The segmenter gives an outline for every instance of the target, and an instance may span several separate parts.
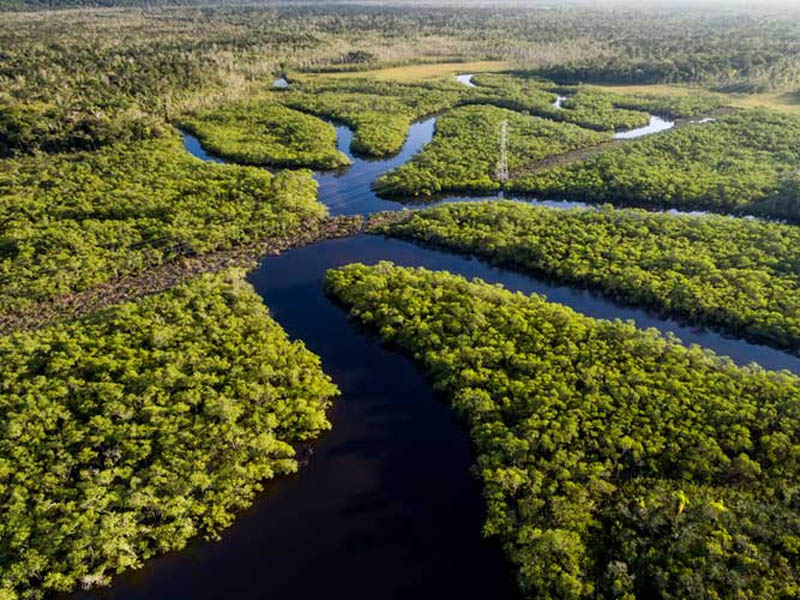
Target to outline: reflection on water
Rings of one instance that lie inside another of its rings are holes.
[[[675,126],[675,121],[670,121],[654,115],[650,115],[650,121],[647,126],[630,130],[616,132],[612,138],[621,140],[628,139],[633,139],[671,129]]]
[[[288,277],[293,285],[315,279],[321,282],[326,269],[354,262],[373,264],[381,260],[389,260],[404,266],[420,266],[436,270],[446,270],[469,278],[478,277],[492,283],[499,283],[511,290],[545,295],[550,301],[561,303],[593,318],[633,320],[640,329],[654,327],[665,333],[671,332],[687,344],[700,344],[743,365],[756,362],[769,369],[788,369],[800,374],[800,358],[759,344],[754,344],[700,328],[685,325],[675,319],[664,318],[647,310],[635,308],[611,301],[589,291],[552,283],[509,270],[491,266],[482,261],[389,238],[363,235],[352,238],[332,241],[290,251],[278,257],[268,257],[252,275],[250,280],[266,282],[271,277],[270,287],[282,285],[274,280],[279,274],[269,266],[279,262],[282,256],[284,262],[293,265],[288,270],[280,272],[280,277]],[[285,258],[296,254],[299,258]]]
[[[778,351],[693,328],[642,310],[621,306],[586,291],[544,282],[476,260],[397,240],[361,235],[350,238],[323,242],[267,258],[247,277],[291,338],[300,339],[321,358],[323,366],[343,392],[330,416],[335,427],[316,447],[310,463],[296,476],[273,482],[252,509],[239,516],[220,543],[195,543],[190,549],[148,561],[142,571],[122,574],[107,591],[74,593],[73,598],[107,598],[115,600],[183,599],[214,600],[220,598],[294,600],[313,598],[360,600],[415,597],[512,600],[518,597],[512,576],[499,548],[479,536],[484,510],[477,483],[468,470],[474,459],[467,435],[445,403],[438,400],[423,374],[407,358],[383,346],[377,337],[348,321],[347,312],[333,303],[322,293],[325,270],[354,262],[373,264],[381,260],[475,277],[525,293],[535,292],[596,318],[632,320],[641,328],[652,327],[733,357],[740,364],[757,361],[767,368],[800,370],[800,359]]]
[[[472,81],[474,74],[462,74],[456,76],[456,80],[461,83],[469,87],[477,87]]]
[[[394,156],[384,160],[369,159],[353,155],[350,150],[353,134],[347,126],[337,126],[338,149],[351,157],[352,162],[350,166],[338,171],[319,172],[314,176],[319,185],[319,199],[329,207],[331,215],[366,214],[383,210],[398,210],[404,207],[402,203],[379,198],[372,188],[373,181],[380,175],[405,163],[427,143],[432,140],[436,118],[430,118],[411,125],[408,136],[400,152]]]
[[[316,173],[315,177],[319,183],[319,200],[328,206],[332,214],[369,214],[383,210],[401,210],[406,206],[400,202],[381,199],[372,190],[371,183],[377,176],[406,162],[432,139],[435,123],[435,117],[411,125],[409,136],[398,154],[386,160],[371,160],[353,156],[350,150],[352,131],[344,126],[337,126],[338,148],[352,159],[352,165],[340,171]],[[635,318],[638,325],[676,333],[686,342],[702,344],[743,364],[755,360],[765,367],[773,369],[787,368],[800,373],[800,359],[764,346],[750,344],[741,340],[732,340],[718,334],[705,332],[699,337],[696,329],[681,327],[677,322],[654,317],[645,312],[626,308],[595,298],[590,306],[584,303],[574,305],[564,293],[572,288],[537,289],[553,299],[554,289],[558,289],[556,301],[565,303],[587,314],[604,318]],[[582,202],[559,200],[543,200],[522,197],[506,199],[563,209],[597,207]],[[447,196],[433,199],[430,203],[475,201],[475,196]],[[197,156],[206,155],[191,136],[183,135],[188,150]],[[651,116],[651,126],[660,130],[673,123]],[[703,211],[680,211],[672,209],[668,213],[694,216],[700,218],[707,214]],[[389,247],[389,240],[381,240],[377,248]],[[503,194],[482,198],[488,201],[501,198]],[[359,260],[359,255],[348,256],[348,260]],[[544,285],[535,280],[526,278],[537,286]],[[598,306],[604,307],[600,313],[594,311]],[[422,259],[424,253],[420,248],[418,258]],[[343,241],[339,248],[349,248]],[[583,298],[586,292],[570,292],[577,293]],[[291,255],[301,250],[294,250],[286,254]],[[314,252],[305,248],[303,252]],[[325,246],[316,244],[313,248]],[[642,130],[632,130],[631,134]],[[375,254],[378,258],[385,255]]]
[[[409,359],[383,346],[376,336],[349,322],[346,311],[333,303],[322,293],[325,270],[354,262],[374,263],[383,260],[475,277],[526,293],[535,292],[596,318],[633,320],[638,327],[674,333],[686,343],[698,343],[742,364],[756,361],[766,368],[800,371],[800,359],[772,349],[684,325],[643,310],[619,305],[586,291],[542,281],[472,259],[397,240],[363,235],[301,247],[267,259],[248,278],[285,330],[321,357],[323,367],[343,390],[330,416],[335,428],[316,446],[312,460],[295,476],[270,483],[254,508],[240,515],[219,543],[195,542],[189,549],[147,561],[144,569],[116,577],[110,589],[72,594],[72,598],[105,598],[117,600],[170,600],[174,598],[260,600],[447,598],[512,600],[519,597],[510,569],[498,547],[480,536],[484,512],[479,486],[468,470],[474,459],[466,433],[446,404],[437,400],[427,380]],[[387,160],[373,161],[352,157],[354,165],[338,173],[317,173],[321,200],[337,215],[401,208],[399,203],[380,200],[369,187],[374,177],[409,160],[433,135],[434,118],[415,124],[400,154]],[[339,149],[349,154],[352,133],[339,126]],[[188,151],[211,161],[192,137],[184,136]],[[583,203],[543,201],[544,206],[587,207]]]
[[[207,153],[200,142],[199,139],[185,131],[180,131],[185,149],[192,155],[202,160],[220,163],[225,163],[226,161],[220,158]]]

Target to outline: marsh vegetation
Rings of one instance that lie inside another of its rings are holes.
[[[731,91],[791,96],[800,84],[800,17],[792,11],[632,10],[318,4],[164,6],[132,0],[104,9],[73,1],[0,0],[0,269],[0,323],[5,329],[0,346],[0,598],[33,600],[78,587],[90,588],[200,535],[215,538],[252,501],[264,481],[299,468],[293,445],[329,428],[326,410],[337,389],[314,355],[288,336],[230,264],[253,266],[254,257],[361,230],[361,217],[327,220],[328,212],[352,214],[458,191],[494,195],[501,191],[612,206],[566,211],[507,202],[454,204],[372,221],[374,232],[467,254],[575,288],[591,288],[613,315],[633,305],[795,353],[772,351],[793,366],[800,343],[797,238],[800,117],[767,110],[730,110]],[[739,366],[698,347],[687,348],[666,332],[684,324],[657,319],[661,333],[583,316],[563,306],[451,275],[384,265],[344,267],[328,275],[327,292],[394,348],[412,356],[461,416],[478,451],[477,469],[488,511],[484,532],[504,545],[526,598],[789,598],[797,596],[800,521],[796,497],[800,387],[796,376]],[[310,288],[300,268],[281,274],[283,303],[319,309],[301,298]],[[417,245],[362,235],[351,249],[394,244],[398,257],[430,257]],[[620,206],[761,215],[787,223],[706,215],[655,214]],[[653,121],[653,114],[679,126],[638,140],[611,140]],[[177,127],[190,131],[221,165],[192,158],[182,145]],[[398,465],[379,452],[370,455],[369,478],[384,482]],[[344,422],[342,448],[369,448],[367,433]],[[334,245],[314,248],[330,261],[362,259]],[[346,507],[339,518],[357,511],[371,530],[382,528],[376,513]],[[352,364],[346,374],[350,387],[375,374]],[[323,559],[289,567],[316,580]],[[406,584],[406,559],[390,562],[397,585]],[[386,485],[387,505],[407,491]],[[366,413],[376,398],[360,393]],[[455,73],[475,73],[467,87]],[[627,87],[671,83],[675,88]]]

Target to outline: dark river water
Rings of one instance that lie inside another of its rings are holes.
[[[768,368],[800,371],[800,359],[772,349],[685,326],[638,309],[621,306],[585,291],[555,285],[488,265],[480,261],[376,236],[363,235],[323,242],[267,258],[248,278],[276,318],[293,339],[300,339],[322,359],[323,367],[343,392],[330,413],[334,428],[313,446],[313,455],[297,475],[270,482],[253,507],[240,515],[218,542],[195,542],[186,550],[149,560],[143,570],[118,575],[110,588],[70,596],[74,598],[153,599],[252,599],[309,600],[313,598],[360,600],[426,598],[499,600],[518,598],[513,575],[498,545],[481,538],[484,510],[479,485],[469,471],[474,459],[468,436],[445,403],[436,397],[424,376],[408,358],[383,347],[377,337],[349,321],[346,312],[323,295],[322,282],[327,269],[354,262],[392,261],[396,264],[448,271],[503,284],[508,289],[539,293],[593,317],[631,319],[638,325],[676,334],[685,342],[700,344],[743,364],[755,361]],[[381,162],[353,157],[353,166],[342,172],[316,174],[322,200],[333,214],[364,214],[403,206],[377,198],[369,186],[377,175],[406,161],[432,137],[434,118],[413,125],[407,143],[397,156]],[[351,131],[339,126],[339,148],[350,155]],[[185,137],[187,149],[200,158],[211,159],[189,135]]]

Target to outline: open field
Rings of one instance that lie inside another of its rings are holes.
[[[768,92],[751,94],[739,93],[729,93],[721,94],[731,106],[743,108],[751,108],[762,107],[789,112],[800,112],[800,92]],[[706,89],[686,86],[666,84],[654,84],[652,85],[624,85],[620,86],[606,85],[596,86],[604,90],[619,93],[641,93],[678,96],[683,96],[695,93],[708,93]]]
[[[764,107],[782,111],[795,112],[800,111],[800,93],[796,92],[769,92],[771,93],[748,94],[725,94],[730,100],[731,105],[744,108]]]
[[[625,94],[639,94],[643,93],[650,94],[680,96],[686,96],[693,92],[697,92],[706,91],[700,89],[682,85],[662,84],[651,84],[647,85],[598,85],[594,86],[606,91]]]
[[[317,75],[321,77],[343,78],[366,77],[384,81],[412,82],[438,78],[465,73],[493,71],[500,71],[512,68],[512,63],[507,61],[475,61],[473,62],[451,62],[424,64],[395,67],[357,72],[343,72]]]

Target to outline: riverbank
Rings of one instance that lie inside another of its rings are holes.
[[[314,449],[313,458],[297,475],[275,481],[252,509],[239,515],[220,543],[195,542],[189,550],[150,560],[141,571],[120,574],[108,591],[77,593],[72,598],[109,598],[125,600],[180,596],[211,600],[228,595],[246,598],[266,596],[294,600],[322,596],[333,599],[360,600],[375,597],[400,598],[423,591],[425,595],[479,600],[488,597],[511,600],[520,597],[509,567],[497,546],[480,537],[486,509],[470,467],[475,464],[474,450],[452,411],[437,396],[426,377],[409,359],[382,345],[376,336],[353,324],[345,311],[324,295],[322,283],[327,270],[355,262],[373,263],[383,260],[478,278],[526,294],[535,293],[594,318],[630,320],[643,330],[654,326],[665,337],[703,346],[742,365],[757,362],[767,369],[788,369],[800,374],[800,359],[776,350],[700,329],[578,289],[519,274],[468,257],[374,235],[347,235],[269,255],[247,276],[277,322],[321,358],[323,369],[340,386],[342,397],[329,415],[334,428]],[[433,138],[434,118],[414,124],[399,154],[385,161],[353,157],[353,166],[343,171],[317,173],[318,199],[333,213],[370,217],[370,228],[381,218],[403,218],[402,203],[379,199],[371,185],[377,176],[405,162]],[[352,130],[338,125],[338,148],[351,156]],[[391,217],[372,217],[372,212],[395,209]]]
[[[164,291],[202,273],[214,273],[232,267],[251,269],[256,268],[263,257],[278,254],[289,249],[307,245],[324,240],[346,237],[358,233],[364,224],[361,216],[336,216],[317,221],[306,221],[295,234],[284,238],[271,238],[229,249],[194,256],[188,255],[167,263],[155,266],[140,273],[116,279],[87,290],[28,305],[17,311],[0,314],[0,335],[16,330],[32,330],[60,321],[87,315],[108,306]]]

